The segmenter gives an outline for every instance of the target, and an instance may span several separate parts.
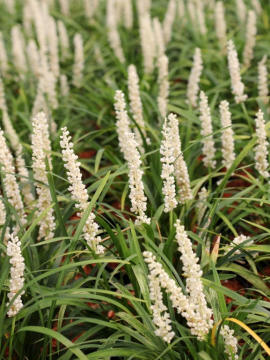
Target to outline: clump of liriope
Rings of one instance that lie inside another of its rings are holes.
[[[43,111],[34,116],[32,122],[33,131],[32,136],[32,148],[33,170],[36,190],[38,195],[38,200],[37,204],[39,217],[46,209],[46,213],[40,221],[39,233],[38,240],[44,238],[47,240],[52,239],[54,235],[55,226],[55,220],[52,207],[52,200],[48,182],[46,164],[46,158],[50,167],[51,167],[51,145],[49,135],[49,129],[47,117]]]
[[[255,149],[255,167],[258,172],[265,178],[269,178],[269,171],[267,170],[269,166],[268,159],[268,151],[269,143],[267,139],[267,135],[266,133],[264,115],[260,108],[256,115],[255,124],[256,122],[256,127],[257,145]]]
[[[229,169],[235,159],[234,144],[234,140],[233,138],[234,134],[232,128],[231,114],[229,108],[229,103],[225,100],[220,102],[219,109],[221,122],[222,128],[223,128],[221,137],[222,143],[222,152],[223,158],[222,162],[223,166],[227,169]]]
[[[22,291],[18,296],[17,293],[23,288],[25,279],[24,278],[24,272],[25,268],[24,259],[22,255],[21,248],[21,243],[16,235],[14,233],[10,235],[7,245],[7,254],[10,258],[9,261],[11,265],[10,271],[9,290],[8,297],[9,301],[7,305],[8,307],[12,301],[12,303],[7,313],[9,317],[15,316],[23,307],[21,296],[25,293]],[[17,297],[14,299],[15,295]]]
[[[168,212],[174,209],[177,205],[175,185],[175,178],[177,184],[179,197],[178,200],[181,204],[192,198],[192,194],[190,185],[190,181],[187,168],[181,149],[181,142],[180,138],[177,118],[174,114],[170,114],[164,123],[162,132],[163,136],[160,149],[162,166],[162,172],[161,176],[163,180],[163,185],[162,192],[164,196],[165,212]]]
[[[203,66],[201,54],[201,49],[197,48],[196,47],[193,59],[193,63],[192,70],[191,70],[188,82],[187,91],[187,99],[191,106],[196,107],[197,105],[197,100],[199,89],[199,84],[200,78],[203,68]]]
[[[202,151],[204,156],[203,161],[204,165],[208,168],[208,167],[214,169],[216,165],[216,161],[214,160],[215,156],[215,151],[216,153],[213,137],[212,119],[211,118],[210,109],[208,103],[208,99],[204,92],[202,91],[201,90],[200,97],[200,102],[199,107],[200,111],[201,131],[202,137],[203,135],[202,144],[203,142],[203,147]]]
[[[70,184],[69,191],[71,192],[72,198],[76,203],[76,208],[78,209],[78,213],[80,217],[86,211],[89,206],[88,194],[85,186],[82,181],[82,176],[80,170],[80,165],[78,161],[78,156],[74,154],[73,144],[67,128],[63,128],[60,143],[62,150],[63,159],[65,163],[65,167],[67,171],[68,180]],[[100,254],[104,253],[105,249],[101,244],[101,238],[98,234],[99,230],[98,225],[95,221],[95,216],[93,212],[91,212],[87,219],[83,229],[84,237],[88,245],[95,253]]]
[[[227,51],[228,63],[231,81],[231,84],[232,92],[234,95],[236,103],[240,103],[246,101],[247,97],[247,96],[244,92],[244,85],[241,79],[240,68],[237,52],[236,52],[234,44],[232,40],[229,40],[227,44]]]
[[[117,122],[116,124],[120,149],[127,163],[128,167],[129,183],[130,193],[129,195],[131,203],[131,211],[136,214],[137,217],[135,223],[137,224],[146,223],[150,223],[150,220],[145,213],[147,209],[147,199],[144,193],[144,187],[142,179],[143,173],[141,166],[142,163],[138,149],[138,144],[135,139],[135,135],[131,130],[125,102],[124,95],[120,90],[117,90],[115,94],[115,103],[114,105],[116,113]]]

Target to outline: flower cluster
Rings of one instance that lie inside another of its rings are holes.
[[[117,90],[115,94],[115,103],[114,105],[116,113],[117,123],[116,123],[119,142],[120,149],[123,154],[128,166],[129,174],[129,186],[130,190],[131,210],[133,212],[137,215],[136,224],[146,223],[150,223],[150,219],[145,214],[147,207],[147,199],[144,193],[144,187],[142,179],[143,173],[141,166],[142,163],[138,149],[138,143],[136,142],[134,133],[130,130],[128,117],[124,95],[120,90]]]
[[[78,161],[78,156],[74,154],[73,143],[66,127],[62,129],[60,145],[62,149],[63,159],[65,163],[65,167],[67,171],[68,180],[70,184],[69,189],[72,195],[72,199],[77,203],[76,206],[82,214],[87,209],[89,205],[87,189],[86,188],[82,181],[82,176],[80,170],[80,165]],[[100,244],[101,240],[100,236],[97,236],[98,232],[98,225],[95,221],[95,215],[92,213],[90,213],[83,230],[85,240],[86,240],[89,247],[98,254],[104,253],[104,247]]]
[[[179,221],[176,222],[176,236],[182,256],[185,274],[187,277],[187,288],[188,296],[184,295],[181,288],[175,282],[164,270],[161,264],[157,261],[155,256],[150,252],[146,251],[143,253],[145,261],[148,265],[150,273],[149,278],[151,298],[154,304],[153,307],[156,310],[154,314],[154,321],[158,328],[156,334],[162,337],[165,341],[169,343],[174,335],[171,329],[170,320],[167,315],[166,308],[163,303],[160,290],[158,290],[158,287],[165,289],[172,303],[173,307],[177,309],[177,312],[187,319],[187,323],[191,330],[191,334],[196,336],[200,340],[204,340],[209,331],[213,327],[212,312],[207,306],[201,281],[201,277],[202,273],[198,264],[198,260],[192,250],[190,241]],[[187,259],[189,255],[191,258]]]
[[[156,16],[153,20],[153,31],[156,47],[157,56],[158,58],[162,57],[165,53],[165,45],[163,32],[161,24],[158,18]]]
[[[158,101],[158,106],[160,113],[163,118],[166,116],[167,112],[167,106],[169,91],[168,70],[168,59],[166,55],[164,55],[159,58],[158,63],[158,77],[159,89],[159,93],[157,101]]]
[[[226,49],[227,38],[226,33],[226,23],[224,10],[224,6],[222,1],[217,1],[215,7],[215,25],[216,33],[218,40],[219,40],[221,49],[224,50]]]
[[[269,166],[268,161],[268,151],[269,143],[267,139],[267,136],[265,126],[265,122],[263,113],[260,109],[256,115],[256,120],[255,118],[256,125],[257,145],[255,151],[255,167],[258,172],[265,178],[269,178],[269,173],[267,170]]]
[[[212,122],[209,105],[208,104],[208,99],[204,92],[202,90],[200,93],[200,101],[199,108],[200,112],[201,130],[203,147],[202,151],[204,156],[203,161],[205,166],[211,168],[215,168],[216,164],[216,161],[214,160],[216,149],[215,151],[215,147],[212,132],[213,134]]]
[[[232,40],[229,40],[227,44],[227,49],[228,63],[231,81],[231,85],[233,94],[234,94],[236,103],[240,103],[246,101],[247,97],[247,96],[244,92],[244,85],[241,80],[240,70],[240,66],[237,53],[233,42]]]
[[[151,306],[151,309],[153,313],[153,321],[157,328],[155,332],[156,335],[162,338],[165,342],[170,343],[175,334],[172,330],[170,317],[168,313],[167,307],[163,303],[161,287],[161,282],[160,278],[163,271],[161,264],[157,262],[155,256],[150,252],[145,252],[143,253],[145,260],[149,267],[150,272],[148,276],[149,281],[150,297],[153,303]]]
[[[201,52],[200,48],[196,48],[195,51],[193,59],[193,66],[189,77],[187,89],[187,96],[188,102],[192,105],[190,106],[196,107],[197,105],[197,98],[199,90],[199,84],[200,78],[203,68],[201,53]]]
[[[70,44],[69,46],[69,40],[67,30],[64,23],[60,20],[58,20],[57,23],[59,38],[59,43],[61,51],[61,56],[62,60],[64,60],[68,58]]]
[[[146,74],[150,74],[153,72],[154,68],[154,61],[156,54],[156,46],[154,32],[152,26],[151,18],[149,14],[149,13],[146,12],[139,15],[139,25],[141,44],[143,56],[144,71]]]
[[[134,65],[130,65],[128,68],[128,87],[130,103],[130,106],[132,114],[137,126],[139,127],[144,137],[146,137],[145,124],[144,125],[143,112],[142,103],[141,101],[139,87],[139,79],[137,73],[136,67]],[[143,147],[143,143],[140,132],[136,127],[135,131],[135,135],[137,143],[139,144],[140,150],[142,152],[144,151]]]
[[[221,123],[223,129],[221,137],[222,141],[222,151],[223,159],[222,163],[225,168],[229,169],[235,159],[234,144],[234,140],[233,138],[234,134],[232,129],[231,114],[229,108],[229,103],[225,100],[220,102],[219,108]]]
[[[51,165],[50,155],[51,147],[49,136],[48,123],[46,116],[44,112],[39,112],[32,120],[33,131],[32,136],[32,154],[35,185],[38,196],[38,210],[39,216],[47,208],[47,213],[42,218],[40,222],[39,234],[39,238],[52,239],[54,235],[55,225],[55,219],[53,214],[51,194],[49,190],[46,167],[46,157],[50,165]]]
[[[241,23],[244,23],[246,19],[246,17],[247,11],[246,6],[243,0],[236,0],[236,5],[237,15]]]
[[[163,27],[164,41],[166,45],[169,41],[170,41],[172,32],[172,27],[175,19],[176,7],[176,0],[170,0],[168,6],[163,23]]]
[[[9,203],[14,207],[20,218],[22,224],[24,225],[26,222],[24,211],[24,207],[19,188],[15,175],[15,169],[13,163],[13,158],[11,153],[7,145],[5,140],[3,131],[0,129],[0,164],[1,164],[4,177],[3,180],[4,187]]]
[[[267,104],[269,103],[269,99],[268,97],[269,93],[268,88],[268,74],[266,62],[267,61],[267,57],[266,54],[258,64],[258,88],[259,96],[264,103]]]
[[[224,340],[225,346],[225,353],[229,355],[229,359],[232,360],[236,360],[239,358],[237,354],[238,349],[237,346],[238,342],[236,337],[234,335],[234,330],[230,329],[228,325],[223,325],[221,328],[220,332]]]
[[[77,88],[81,87],[82,83],[83,76],[84,62],[84,57],[83,42],[81,34],[77,33],[74,37],[75,60],[74,62],[73,69],[73,83]]]
[[[212,315],[212,310],[207,307],[207,303],[203,291],[203,287],[201,279],[202,272],[198,263],[199,259],[195,254],[192,249],[192,244],[190,240],[187,235],[183,225],[181,225],[179,220],[177,220],[175,225],[176,227],[176,238],[179,248],[178,248],[181,253],[181,258],[183,265],[183,274],[186,278],[186,290],[189,295],[189,298],[193,305],[196,316],[194,320],[196,324],[196,330],[197,336],[202,340],[213,326]]]
[[[246,42],[245,47],[243,53],[243,57],[244,65],[248,67],[250,64],[253,57],[253,51],[256,41],[256,35],[257,31],[256,22],[256,15],[255,11],[251,10],[249,10],[248,14],[248,18],[246,28]]]
[[[160,148],[162,168],[161,179],[162,177],[163,183],[162,192],[164,196],[164,202],[165,206],[164,211],[167,212],[171,211],[177,206],[176,193],[174,173],[174,164],[176,159],[174,155],[174,148],[172,142],[172,128],[170,122],[166,118],[165,120],[162,131],[163,139]]]
[[[227,253],[233,249],[236,246],[242,245],[244,243],[245,246],[248,242],[249,245],[253,244],[253,240],[249,239],[251,238],[246,236],[242,234],[234,238],[230,246],[227,248],[226,253]],[[239,254],[242,252],[239,249],[235,251],[234,254]]]
[[[125,63],[125,59],[122,47],[120,38],[117,27],[117,21],[115,11],[115,1],[113,0],[108,0],[107,3],[107,19],[108,37],[110,45],[115,54],[115,55],[121,63]]]
[[[14,295],[15,297],[19,291],[23,288],[24,284],[24,272],[25,268],[24,259],[21,252],[21,243],[16,235],[13,232],[10,236],[7,246],[7,254],[10,258],[9,262],[10,262],[11,266],[10,273],[9,290],[8,297],[9,301],[8,305],[12,302],[10,309],[8,311],[8,316],[11,317],[15,316],[21,309],[23,305],[21,297],[24,293],[23,291],[19,294],[13,302]]]
[[[192,199],[192,194],[189,176],[187,166],[182,153],[181,148],[181,143],[179,131],[179,123],[177,118],[175,114],[170,114],[168,117],[171,127],[171,142],[173,147],[175,160],[174,167],[176,181],[178,189],[179,199],[179,203],[183,203],[188,200]]]

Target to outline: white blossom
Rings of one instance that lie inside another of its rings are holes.
[[[124,0],[123,2],[124,24],[127,29],[131,29],[133,25],[133,14],[132,1],[130,0]]]
[[[190,106],[196,107],[197,105],[197,100],[199,89],[199,84],[200,78],[203,68],[201,53],[201,52],[200,48],[196,48],[195,51],[193,59],[193,63],[192,70],[191,70],[188,82],[187,91],[187,96],[188,102],[192,105]]]
[[[242,81],[241,80],[240,67],[237,52],[236,52],[234,44],[232,40],[229,40],[227,44],[227,49],[228,65],[230,74],[231,82],[231,86],[233,94],[234,94],[236,103],[240,103],[246,101],[247,97],[247,96],[244,92],[244,85]]]
[[[159,93],[157,101],[158,101],[158,106],[160,113],[163,119],[167,114],[167,108],[169,92],[168,67],[168,58],[165,54],[158,59],[158,75]]]
[[[41,62],[40,57],[39,51],[36,44],[35,40],[31,39],[30,39],[27,45],[28,62],[30,66],[30,68],[33,74],[38,78],[40,75],[41,68],[40,67]]]
[[[158,18],[156,16],[153,20],[153,32],[155,40],[157,56],[158,58],[162,57],[165,53],[165,48],[164,37],[161,24]]]
[[[230,168],[234,160],[235,160],[234,141],[233,137],[234,135],[232,128],[231,114],[229,108],[229,103],[225,100],[220,102],[219,108],[221,123],[222,128],[223,128],[221,136],[222,144],[222,152],[223,158],[222,163],[225,168],[228,169]]]
[[[70,48],[68,35],[66,27],[64,23],[60,20],[58,20],[57,23],[59,38],[59,43],[61,51],[61,58],[63,61],[67,59],[69,55],[69,48]]]
[[[251,3],[253,7],[257,14],[258,15],[260,15],[262,12],[262,8],[259,0],[251,0]]]
[[[3,76],[7,74],[9,68],[7,55],[2,32],[0,32],[0,72]]]
[[[203,187],[198,194],[198,198],[199,198],[198,202],[196,203],[197,215],[198,213],[197,223],[200,224],[204,216],[207,209],[207,199],[209,194],[208,193],[207,189],[204,187]]]
[[[62,132],[60,144],[67,174],[68,180],[70,184],[69,189],[73,199],[76,203],[76,209],[77,207],[81,216],[84,212],[88,208],[89,204],[87,189],[86,188],[82,181],[82,175],[80,171],[80,165],[78,161],[78,156],[74,152],[73,145],[69,132],[66,127],[62,128]],[[91,212],[88,217],[83,229],[84,237],[88,245],[95,253],[100,254],[104,253],[105,248],[100,244],[101,240],[100,236],[98,236],[99,229],[98,225],[95,221],[95,216],[93,212]]]
[[[27,66],[26,59],[24,51],[25,50],[25,46],[24,39],[22,34],[20,25],[14,25],[11,30],[12,45],[12,49],[13,61],[16,68],[16,69],[22,78],[24,78],[24,76],[27,70]]]
[[[48,44],[49,54],[50,64],[50,68],[55,78],[59,78],[59,56],[58,43],[58,39],[57,28],[56,23],[53,17],[49,16],[48,21]]]
[[[155,256],[151,252],[145,251],[143,255],[148,266],[150,274],[149,280],[159,279],[160,285],[161,288],[165,289],[172,303],[173,307],[177,309],[177,312],[187,319],[187,324],[191,330],[191,334],[196,336],[199,340],[203,340],[212,326],[212,322],[209,317],[211,310],[207,308],[206,304],[200,308],[201,303],[197,304],[197,292],[196,295],[195,303],[193,303],[193,298],[189,296],[184,295],[181,288],[176,283],[164,270],[161,264],[157,261]],[[159,310],[155,314],[155,323],[161,328],[160,332],[165,341],[170,342],[174,334],[171,332],[170,319],[166,316],[162,318],[160,310],[163,309],[163,312],[167,310],[159,296],[155,300],[154,296],[159,294],[154,292],[153,285],[151,285],[151,295],[153,295],[153,302],[158,302],[157,306]],[[203,293],[200,298],[204,299]],[[158,286],[156,282],[154,286]],[[206,313],[202,314],[204,310]]]
[[[179,201],[182,205],[186,201],[192,199],[192,193],[191,189],[189,176],[186,163],[184,159],[183,154],[181,150],[181,141],[179,131],[179,125],[177,117],[173,114],[169,114],[168,119],[170,123],[172,135],[171,133],[171,140],[173,148],[175,161],[174,164],[174,172],[178,189]]]
[[[24,207],[19,188],[15,175],[16,173],[15,168],[13,162],[13,157],[7,145],[5,140],[3,131],[0,129],[0,158],[1,170],[3,174],[3,183],[7,198],[9,202],[15,209],[22,225],[26,224],[26,220],[24,211]]]
[[[186,278],[186,290],[189,295],[190,300],[194,306],[194,311],[196,312],[197,318],[196,330],[198,338],[202,339],[206,336],[213,325],[212,314],[212,310],[206,306],[207,304],[203,289],[202,281],[201,280],[202,272],[198,263],[199,261],[198,257],[195,254],[192,249],[192,243],[188,237],[183,225],[180,224],[180,220],[177,220],[175,225],[176,229],[176,238],[179,248],[178,248],[181,253],[181,258],[183,265],[183,274]]]
[[[175,334],[172,330],[171,324],[171,320],[169,315],[167,307],[163,304],[163,298],[159,278],[162,271],[161,265],[155,261],[157,259],[149,252],[144,252],[145,260],[149,267],[150,272],[148,276],[149,285],[150,293],[150,298],[152,302],[151,309],[153,313],[153,323],[156,325],[157,329],[155,332],[156,335],[162,338],[165,342],[170,343]]]
[[[84,7],[86,16],[91,22],[98,8],[99,4],[99,0],[84,0]]]
[[[256,41],[257,28],[256,25],[256,15],[255,11],[251,10],[249,10],[246,28],[246,40],[245,47],[243,53],[243,61],[245,66],[250,66],[251,61],[253,58],[254,54],[253,54]]]
[[[24,259],[22,255],[21,247],[21,243],[16,235],[13,232],[10,236],[7,246],[7,254],[10,258],[9,261],[11,265],[10,271],[9,290],[8,297],[9,301],[7,305],[9,305],[18,292],[23,288],[25,279],[24,278],[24,272],[25,268]],[[25,293],[22,291],[16,298],[13,302],[10,308],[7,313],[9,317],[15,316],[23,307],[21,296]]]
[[[258,172],[265,178],[268,178],[270,174],[268,170],[267,170],[269,166],[268,161],[268,151],[269,143],[267,139],[267,135],[266,133],[264,115],[260,108],[256,115],[255,124],[256,122],[256,127],[257,145],[255,149],[255,167]]]
[[[63,74],[61,74],[60,77],[60,90],[61,94],[63,97],[67,97],[69,94],[69,87],[68,83],[67,76]]]
[[[237,15],[241,23],[244,23],[246,19],[246,17],[247,11],[246,6],[243,0],[235,0],[236,4]]]
[[[0,197],[0,226],[3,226],[5,224],[6,220],[6,212],[5,205],[4,205],[2,197]]]
[[[108,38],[110,46],[114,52],[115,55],[121,63],[125,63],[125,59],[122,47],[121,42],[120,36],[117,28],[117,24],[115,4],[115,0],[107,0],[107,14],[106,12],[107,20],[107,30]]]
[[[197,20],[200,32],[203,35],[205,35],[207,32],[205,21],[204,9],[204,5],[202,1],[200,0],[194,0],[195,5],[196,9]]]
[[[177,206],[176,193],[175,181],[174,174],[174,165],[176,158],[174,155],[174,149],[172,139],[172,130],[171,123],[165,119],[162,132],[163,137],[160,148],[162,168],[161,179],[162,177],[163,183],[162,192],[164,196],[164,206],[165,204],[164,212],[168,212],[173,210]]]
[[[82,85],[83,76],[84,62],[84,55],[83,42],[81,34],[77,33],[74,37],[73,42],[74,40],[74,50],[75,54],[74,56],[73,75],[73,83],[76,87],[80,88]]]
[[[251,238],[246,236],[242,234],[233,239],[232,243],[228,246],[226,251],[225,254],[226,254],[237,246],[244,244],[242,245],[246,246],[248,242],[248,245],[252,245],[253,244],[253,240],[249,239]],[[240,249],[238,249],[233,253],[236,254],[241,254],[241,253]]]
[[[137,125],[138,125],[144,136],[146,139],[146,133],[144,121],[143,116],[143,111],[142,104],[140,96],[139,84],[139,80],[137,72],[135,65],[130,65],[128,68],[128,87],[130,103],[131,111],[133,115],[133,117]],[[136,127],[134,132],[136,141],[139,145],[140,151],[144,151],[143,147],[143,143],[140,132]]]
[[[145,213],[147,209],[147,199],[144,193],[144,187],[142,179],[143,173],[141,166],[142,162],[140,158],[140,154],[138,150],[138,144],[135,139],[134,133],[130,130],[128,114],[127,114],[124,94],[119,90],[117,90],[115,96],[115,103],[114,105],[116,114],[117,122],[116,124],[120,149],[123,154],[128,166],[129,184],[130,192],[129,196],[131,201],[131,211],[137,215],[136,224],[146,223],[150,224],[150,220]]]
[[[16,162],[16,166],[22,188],[22,192],[24,201],[27,206],[31,207],[33,206],[34,198],[33,193],[32,195],[31,185],[29,182],[29,173],[27,168],[25,162],[23,155],[23,149],[20,143],[16,149],[16,159],[15,157]]]
[[[223,1],[217,1],[215,5],[215,24],[216,34],[220,44],[220,47],[222,50],[226,50],[227,39],[226,32],[226,26],[225,13],[224,8]]]
[[[223,325],[221,328],[220,333],[222,336],[224,340],[225,348],[225,353],[228,354],[230,360],[236,360],[239,358],[237,354],[238,349],[238,343],[237,339],[234,335],[234,330],[230,329],[228,325]],[[233,353],[233,357],[232,355]]]
[[[70,11],[69,0],[59,0],[60,7],[61,11],[63,14],[63,15],[68,16],[70,15]]]
[[[156,54],[156,46],[154,33],[151,20],[149,13],[144,13],[139,16],[139,26],[140,36],[142,51],[143,59],[144,71],[146,74],[150,74],[153,72],[154,68],[154,61]]]
[[[216,166],[216,161],[214,160],[216,151],[213,136],[212,120],[210,110],[208,103],[208,99],[204,92],[202,90],[200,93],[200,102],[199,107],[200,111],[201,131],[203,147],[202,151],[204,156],[203,161],[205,167],[213,168],[213,170]]]
[[[98,44],[97,43],[94,47],[94,53],[95,59],[98,65],[99,64],[100,66],[104,66],[105,64],[105,62],[101,52],[100,48]]]
[[[185,5],[183,0],[178,0],[178,15],[181,20],[184,19],[185,13],[186,13],[185,9]]]
[[[269,99],[268,97],[269,93],[268,88],[268,74],[266,62],[267,62],[267,57],[265,54],[262,59],[258,64],[258,90],[260,99],[265,103],[263,104],[267,104],[269,103]]]
[[[168,4],[167,10],[165,16],[163,23],[163,27],[164,39],[165,44],[166,44],[170,41],[172,34],[172,29],[175,18],[176,10],[176,1],[174,0],[170,0]]]
[[[33,129],[32,138],[32,156],[35,185],[38,196],[38,217],[44,210],[48,209],[46,215],[41,218],[38,239],[44,238],[47,240],[52,239],[54,235],[55,225],[55,219],[53,213],[51,196],[47,178],[46,161],[47,157],[50,166],[51,164],[51,156],[50,158],[51,147],[49,135],[48,121],[44,112],[41,112],[32,118],[32,124]]]

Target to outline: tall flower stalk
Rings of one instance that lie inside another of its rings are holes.
[[[80,216],[85,212],[89,205],[88,195],[87,190],[85,186],[82,181],[82,175],[80,171],[80,165],[78,161],[78,156],[74,154],[73,143],[66,127],[62,128],[62,132],[60,144],[61,145],[63,158],[67,172],[68,180],[70,184],[69,191],[71,192],[72,198],[76,203],[76,207]],[[99,229],[98,225],[95,221],[95,216],[93,212],[91,212],[85,224],[83,229],[84,237],[88,245],[95,253],[100,254],[104,253],[105,249],[101,244],[101,238],[102,237],[98,236]]]
[[[52,200],[47,177],[46,162],[46,158],[51,166],[51,145],[49,135],[48,121],[44,112],[39,112],[32,120],[33,131],[32,136],[32,156],[35,185],[38,196],[38,216],[42,214],[45,209],[47,211],[40,221],[39,233],[38,240],[44,238],[47,240],[52,239],[54,235],[55,226],[55,220],[52,205]]]
[[[129,195],[131,203],[131,211],[136,214],[137,217],[135,223],[137,224],[146,223],[150,224],[150,220],[145,213],[147,209],[147,199],[144,193],[144,187],[142,179],[143,175],[143,172],[141,168],[142,163],[138,149],[138,143],[136,142],[134,133],[131,131],[124,96],[124,94],[118,89],[115,94],[115,103],[114,105],[116,113],[117,122],[116,124],[120,149],[127,163],[128,167],[129,183],[130,193]]]

